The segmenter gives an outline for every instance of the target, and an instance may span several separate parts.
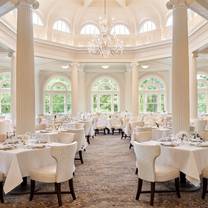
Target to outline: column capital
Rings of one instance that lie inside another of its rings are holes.
[[[73,68],[79,68],[80,67],[80,63],[76,62],[74,62],[69,65]]]
[[[198,52],[194,51],[193,53],[192,51],[192,56],[193,58],[197,58],[198,56]]]
[[[135,61],[136,62],[132,62],[130,65],[132,69],[137,68],[139,65],[139,63]]]
[[[30,5],[34,8],[32,9],[38,9],[39,7],[39,2],[36,0],[9,0],[16,5],[24,4],[25,5]]]
[[[186,0],[169,0],[166,4],[166,6],[169,10],[180,7],[187,7],[188,3],[188,1]]]

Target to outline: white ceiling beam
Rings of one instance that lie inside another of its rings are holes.
[[[6,0],[0,0],[0,17],[12,10],[16,7],[16,3],[15,5],[14,1]]]

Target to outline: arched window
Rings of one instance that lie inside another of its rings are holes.
[[[6,73],[0,73],[0,114],[7,114],[11,113],[11,76],[9,72],[4,72]]]
[[[44,112],[47,113],[51,114],[52,113],[66,113],[71,112],[71,85],[70,81],[67,78],[60,76],[56,77],[50,78],[46,85],[44,91]]]
[[[59,31],[63,32],[70,33],[70,28],[68,24],[69,23],[64,22],[66,21],[61,20],[57,20],[53,25],[53,29]]]
[[[140,25],[139,33],[149,32],[155,30],[156,28],[156,27],[155,23],[150,20],[143,22],[141,26]]]
[[[40,17],[37,13],[33,12],[33,23],[34,25],[43,26],[43,23]]]
[[[117,24],[112,27],[111,34],[122,35],[129,35],[130,34],[129,30],[127,26],[123,24]]]
[[[93,24],[87,24],[83,26],[80,32],[81,35],[95,35],[100,34],[100,32],[97,26]]]
[[[93,85],[92,84],[91,95],[92,111],[95,112],[118,112],[120,109],[120,104],[119,99],[120,101],[119,94],[119,88],[118,83],[114,80],[110,78],[104,77],[106,78],[101,78],[95,81]]]
[[[198,111],[200,114],[204,114],[208,113],[208,75],[202,74],[198,74],[197,77],[198,93]]]
[[[164,112],[165,110],[165,87],[163,81],[159,79],[156,77],[148,77],[141,82],[139,86],[139,102],[140,112]]]
[[[171,14],[168,18],[166,23],[166,27],[171,27],[173,24],[173,16]]]

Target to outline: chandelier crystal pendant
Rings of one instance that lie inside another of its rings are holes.
[[[106,0],[104,0],[104,16],[103,18],[99,18],[99,25],[100,33],[96,35],[95,36],[88,44],[88,52],[93,55],[100,55],[104,57],[107,57],[111,55],[118,55],[122,54],[124,49],[124,45],[123,41],[118,38],[116,34],[111,34],[111,25],[108,20],[108,18],[106,14]]]

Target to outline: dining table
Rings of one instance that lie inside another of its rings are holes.
[[[161,153],[160,155],[156,160],[157,165],[162,165],[171,166],[178,169],[181,173],[183,173],[188,181],[195,186],[199,186],[200,184],[200,177],[203,170],[203,169],[208,167],[208,143],[206,142],[199,144],[195,144],[184,143],[175,145],[170,143],[171,142],[165,142],[153,141],[154,140],[145,142],[147,144],[151,144],[160,145],[161,149]]]
[[[54,165],[56,164],[55,160],[51,157],[50,150],[51,147],[54,146],[66,145],[67,144],[55,143],[47,143],[49,144],[39,145],[22,145],[17,147],[5,149],[1,148],[0,151],[0,170],[5,176],[5,180],[3,188],[5,194],[9,193],[11,191],[23,182],[23,178],[30,176],[30,171],[39,168],[46,166]],[[2,144],[0,144],[1,146],[2,148]]]

